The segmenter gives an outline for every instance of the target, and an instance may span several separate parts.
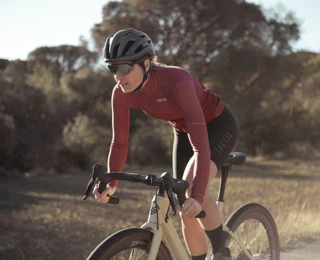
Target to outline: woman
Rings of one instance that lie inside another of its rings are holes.
[[[230,253],[222,247],[222,229],[220,213],[214,199],[208,193],[207,186],[223,163],[235,144],[237,133],[237,124],[232,114],[217,95],[208,90],[187,71],[177,67],[161,65],[153,61],[155,54],[151,39],[143,32],[131,28],[118,31],[119,32],[107,38],[103,51],[104,58],[116,81],[112,97],[112,115],[113,138],[108,159],[108,172],[122,171],[126,161],[128,149],[129,123],[129,108],[139,108],[152,117],[168,121],[173,126],[175,135],[174,140],[173,159],[174,177],[187,180],[190,184],[186,200],[181,209],[180,215],[182,220],[183,235],[192,259],[205,259],[207,250],[207,238],[208,236],[213,246],[214,259],[231,260]],[[109,198],[116,190],[119,181],[110,182],[101,195],[96,186],[93,192],[97,201],[107,203]],[[202,219],[193,218],[203,209],[206,213],[206,217]]]

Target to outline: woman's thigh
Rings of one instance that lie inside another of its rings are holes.
[[[211,152],[211,159],[215,166],[219,169],[227,158],[229,154],[232,150],[235,144],[237,137],[238,133],[238,129],[236,120],[230,110],[226,106],[225,108],[219,117],[210,121],[207,125],[209,144]],[[187,134],[188,133],[180,132],[174,129],[174,138],[173,153],[172,157],[173,161],[173,174],[175,178],[182,179],[186,168],[188,164],[192,157],[194,153]]]
[[[228,157],[235,145],[238,133],[238,128],[236,120],[231,112],[228,108],[225,108],[221,115],[207,124],[208,135],[210,148],[211,152],[211,159],[219,170],[220,166],[221,167]]]
[[[187,180],[189,184],[188,191],[188,195],[190,195],[192,187],[193,179],[193,175],[194,161],[195,161],[193,156],[189,161],[184,171],[183,178],[181,179]],[[211,182],[211,181],[215,176],[217,172],[217,168],[214,162],[212,161],[210,161],[210,168],[208,184]],[[206,193],[207,195],[208,191],[206,188]]]
[[[174,129],[174,141],[172,159],[174,160],[172,161],[173,167],[173,174],[175,178],[182,179],[185,169],[187,166],[194,153],[187,134],[183,132],[180,132]]]

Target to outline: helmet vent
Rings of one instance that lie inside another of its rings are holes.
[[[136,41],[128,41],[128,42],[124,48],[122,52],[121,56],[124,56],[129,54],[131,53],[127,53],[130,48],[135,42]]]
[[[117,57],[118,49],[120,44],[117,44],[114,48],[113,50],[112,57]]]
[[[128,34],[132,34],[134,32],[131,31],[129,31],[125,33],[124,32],[123,36],[127,36]]]
[[[144,46],[142,45],[141,45],[136,49],[135,53],[139,53],[143,48],[144,50]]]

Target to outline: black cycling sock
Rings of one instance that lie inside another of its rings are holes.
[[[192,260],[205,260],[207,255],[208,254],[204,254],[202,255],[196,256],[192,256]]]
[[[207,231],[209,230],[205,230],[205,232],[207,235],[211,243],[213,252],[214,253],[218,252],[221,249],[223,236],[223,232],[222,223],[219,227],[213,230]]]

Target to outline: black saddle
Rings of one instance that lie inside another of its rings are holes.
[[[230,153],[227,159],[223,165],[225,166],[232,165],[241,165],[245,163],[246,161],[246,155],[244,153],[238,152],[234,152]]]

